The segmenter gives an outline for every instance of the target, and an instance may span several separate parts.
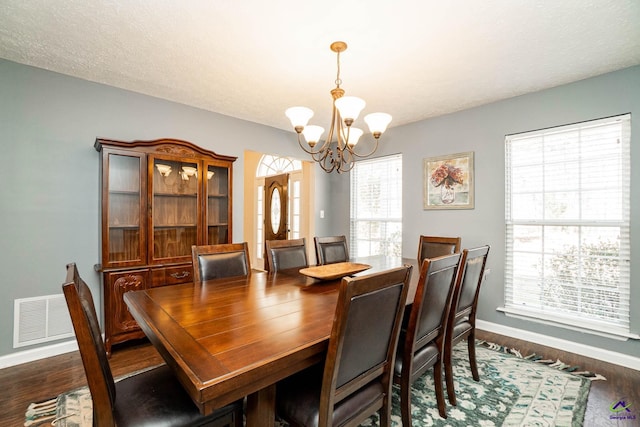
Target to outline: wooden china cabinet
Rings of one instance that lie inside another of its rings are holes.
[[[102,275],[105,339],[107,354],[111,354],[111,345],[144,336],[123,301],[123,294],[128,291],[188,282],[193,280],[193,269],[191,259],[191,246],[232,242],[231,232],[232,228],[232,166],[237,157],[219,155],[185,141],[170,139],[126,142],[103,139],[96,139],[94,147],[101,155],[100,171],[101,179],[101,263],[95,267]]]

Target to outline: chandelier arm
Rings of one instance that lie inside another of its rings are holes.
[[[354,163],[351,154],[348,150],[339,151],[338,156],[334,164],[334,168],[338,173],[349,172],[353,167]]]
[[[326,159],[332,156],[332,154],[331,145],[326,143],[322,145],[327,147],[322,150],[314,155],[312,155],[313,159],[317,162],[326,162]]]
[[[300,147],[307,153],[313,155],[311,156],[320,154],[325,150],[326,142],[326,141],[323,143],[317,151],[312,150],[308,150],[304,145],[301,138],[301,133],[298,133],[297,136]]]
[[[321,160],[317,161],[323,170],[327,172],[331,172],[335,169],[336,165],[336,164],[333,157],[333,149],[332,151],[330,147]]]
[[[334,104],[332,107],[332,115],[330,127],[329,132],[327,137],[327,141],[332,141],[333,139],[334,134],[336,126],[336,119],[337,117],[339,121],[339,114]],[[339,150],[340,149],[339,138],[339,131],[338,134],[338,143],[336,148]],[[338,132],[340,128],[338,126]]]
[[[362,154],[356,153],[354,149],[355,147],[349,149],[349,151],[353,156],[358,158],[362,158],[370,156],[375,153],[378,147],[379,139],[375,138],[375,145],[371,152],[370,152],[366,154]]]
[[[347,168],[343,168],[337,171],[340,173],[344,172],[348,172],[352,170],[355,164],[355,162],[351,161],[353,162],[348,163],[344,163],[349,166]]]
[[[351,149],[347,149],[342,152],[341,161],[341,165],[344,165],[349,167],[347,168],[341,168],[343,172],[344,171],[349,171],[353,166],[354,160]]]
[[[340,113],[334,108],[334,116],[338,116],[334,121],[337,127],[337,132],[338,148],[343,151],[347,146],[349,127],[347,127],[347,133],[345,136],[345,131]]]

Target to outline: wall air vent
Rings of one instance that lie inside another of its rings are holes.
[[[75,336],[63,293],[58,295],[53,295],[19,299],[14,300],[14,348],[67,338]]]

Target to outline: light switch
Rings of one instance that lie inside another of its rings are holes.
[[[320,210],[320,218],[324,218],[324,214],[325,214],[324,210]]]

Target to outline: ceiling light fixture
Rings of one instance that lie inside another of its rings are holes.
[[[379,138],[386,129],[392,118],[388,113],[371,113],[364,118],[375,140],[375,145],[372,151],[366,154],[355,153],[355,147],[363,133],[362,130],[352,125],[366,105],[365,101],[359,98],[351,96],[344,96],[345,92],[340,86],[343,82],[340,78],[340,53],[347,49],[347,43],[336,41],[330,45],[331,50],[337,54],[337,76],[335,81],[336,87],[330,91],[333,99],[331,126],[327,137],[323,144],[319,144],[321,135],[325,132],[323,127],[312,125],[307,126],[308,121],[313,115],[313,111],[305,107],[292,107],[286,110],[285,114],[290,120],[296,132],[300,147],[311,156],[328,174],[334,170],[340,173],[350,171],[356,158],[361,158],[370,156],[377,150]],[[303,144],[301,134],[309,146],[308,150]],[[318,144],[319,148],[315,149]]]

